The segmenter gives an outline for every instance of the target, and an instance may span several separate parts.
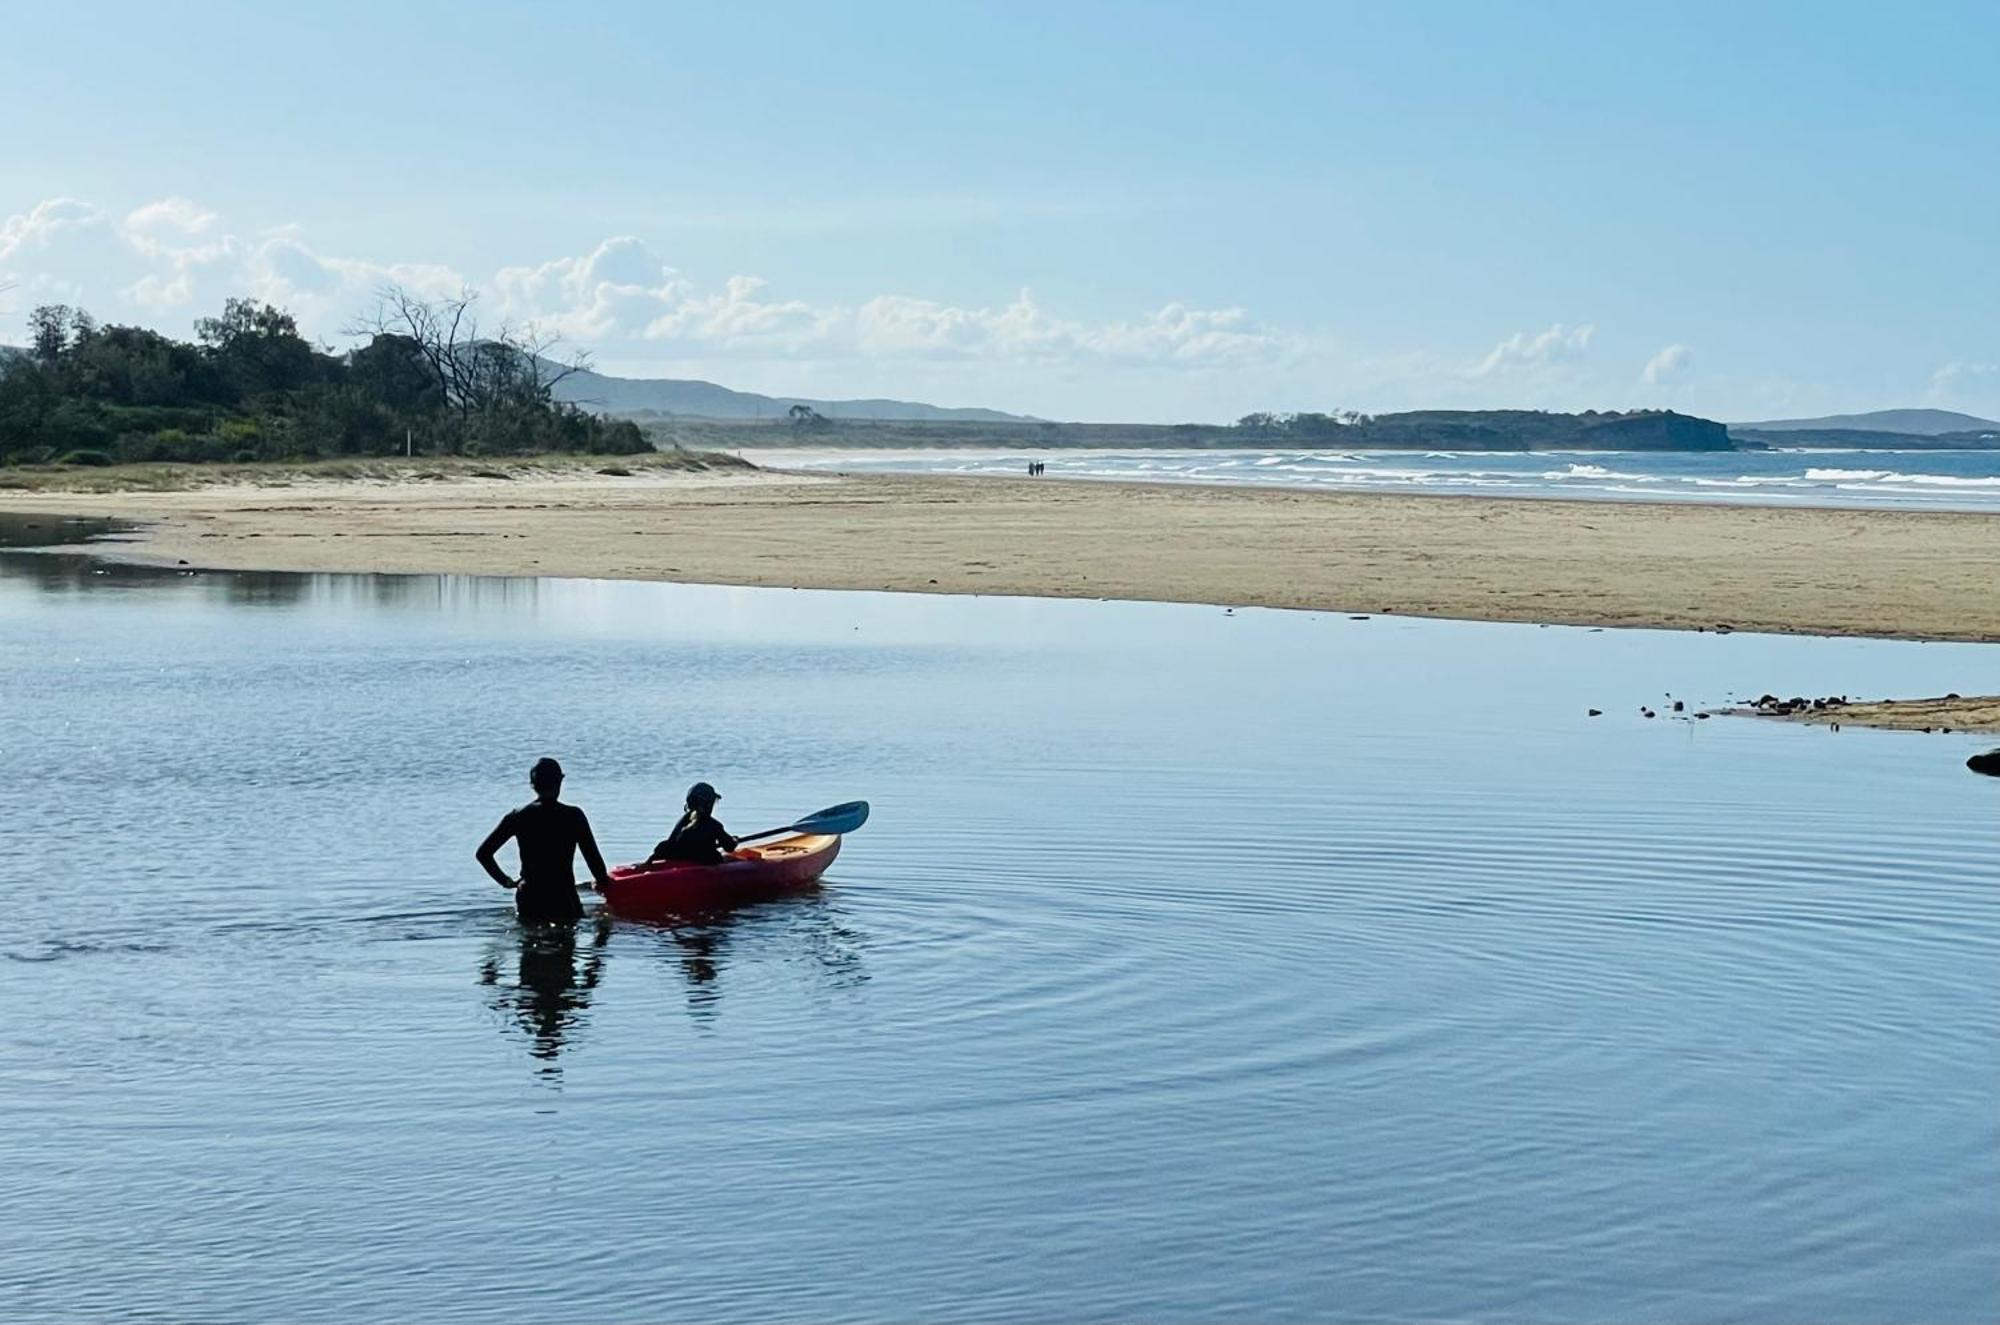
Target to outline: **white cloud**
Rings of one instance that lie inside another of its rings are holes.
[[[730,276],[721,291],[703,296],[694,295],[684,283],[643,331],[646,340],[676,343],[688,348],[710,346],[725,350],[800,351],[815,348],[827,351],[848,343],[844,333],[849,314],[839,307],[816,307],[799,300],[770,300],[760,296],[767,283],[757,277]]]
[[[762,295],[767,282],[744,274],[728,278],[719,290],[703,293],[635,236],[609,238],[586,256],[558,258],[535,267],[505,267],[495,277],[496,308],[503,316],[583,343],[654,342],[683,350],[742,351],[795,351],[835,345],[847,313],[839,307],[818,308],[800,300],[773,300]]]
[[[52,199],[0,220],[0,285],[14,282],[13,309],[44,302],[80,303],[106,321],[136,321],[183,332],[194,316],[217,309],[229,295],[247,295],[287,307],[307,332],[325,341],[336,338],[382,283],[393,280],[433,294],[461,289],[465,277],[447,267],[376,263],[325,256],[310,248],[295,227],[245,234],[230,229],[222,216],[186,198],[171,197],[144,204],[115,219],[94,206],[72,199]],[[15,328],[0,324],[0,340],[19,334]]]
[[[236,260],[242,245],[233,235],[213,234],[220,218],[185,198],[172,197],[141,206],[128,214],[119,226],[119,234],[137,253],[160,268],[140,276],[123,290],[135,304],[154,311],[191,304],[204,269],[217,268]]]
[[[1254,328],[1242,309],[1201,310],[1174,303],[1138,320],[1095,323],[1051,315],[1026,291],[999,308],[967,307],[905,295],[877,295],[855,307],[770,297],[768,283],[752,275],[732,275],[717,289],[703,291],[635,237],[607,239],[589,254],[501,270],[494,279],[496,306],[505,316],[589,344],[647,343],[669,353],[789,353],[834,358],[914,359],[1009,359],[1030,362],[1099,358],[1135,362],[1219,362],[1271,356],[1285,348],[1284,339]]]
[[[642,335],[644,327],[684,293],[687,285],[639,239],[624,235],[606,240],[587,256],[561,258],[532,267],[503,267],[492,283],[497,306],[504,315],[535,324],[555,333],[587,341]]]
[[[640,236],[614,235],[577,254],[488,272],[369,259],[328,251],[300,227],[246,227],[190,198],[166,197],[121,211],[57,197],[0,220],[0,286],[16,284],[0,302],[0,341],[21,339],[21,311],[41,301],[81,304],[108,322],[141,322],[177,334],[236,294],[284,306],[310,337],[339,346],[385,283],[397,282],[434,297],[477,287],[488,326],[504,321],[560,337],[618,371],[635,375],[711,377],[742,388],[835,396],[880,394],[1019,409],[1053,416],[1174,420],[1231,418],[1253,409],[1571,408],[1616,406],[1633,385],[1626,371],[1593,373],[1594,324],[1559,324],[1511,335],[1477,358],[1419,346],[1344,344],[1323,333],[1269,327],[1243,307],[1169,302],[1121,316],[1088,316],[1026,290],[999,301],[953,300],[922,291],[856,292],[842,301],[801,298],[749,274],[702,276],[679,270]],[[1662,382],[1673,367],[1671,345],[1647,371]]]
[[[1230,417],[1279,397],[1316,408],[1324,391],[1339,404],[1360,403],[1326,373],[1332,350],[1312,338],[1259,326],[1246,309],[1169,303],[1141,315],[1103,320],[1060,313],[1026,290],[998,305],[960,304],[913,294],[879,294],[846,304],[790,297],[748,273],[705,282],[677,270],[640,237],[613,235],[582,254],[500,269],[487,278],[439,265],[385,263],[327,253],[296,226],[246,230],[192,198],[166,197],[111,215],[75,199],[53,199],[0,221],[0,283],[17,287],[0,306],[0,340],[19,339],[19,310],[40,302],[78,303],[109,322],[139,322],[177,333],[236,294],[287,308],[309,337],[341,345],[387,283],[399,283],[434,297],[482,287],[485,317],[555,336],[631,373],[706,377],[794,393],[817,381],[825,394],[929,394],[948,400],[1062,410],[1053,399],[1122,391],[1176,417]]]
[[[1953,407],[1977,411],[2000,411],[2000,362],[1987,362],[1956,360],[1943,365],[1933,373],[1926,398],[1928,404],[1939,407]]]
[[[1693,356],[1686,346],[1676,343],[1665,347],[1648,361],[1641,373],[1642,382],[1649,386],[1664,386],[1681,376],[1686,370]]]
[[[29,260],[38,251],[45,251],[66,232],[74,233],[98,225],[101,219],[96,209],[76,199],[58,198],[42,201],[27,213],[10,216],[0,223],[0,263]]]
[[[1543,369],[1553,365],[1577,361],[1583,357],[1596,330],[1594,323],[1573,326],[1557,323],[1538,333],[1519,332],[1500,342],[1480,361],[1469,370],[1469,375],[1481,378],[1512,372]]]
[[[123,233],[144,252],[174,251],[173,241],[195,240],[213,231],[219,220],[217,214],[204,210],[187,198],[171,197],[141,206],[128,214],[123,223]]]
[[[1203,310],[1172,303],[1139,320],[1091,324],[1050,314],[1025,289],[1012,302],[998,309],[968,309],[905,296],[879,296],[862,305],[855,318],[856,339],[864,352],[878,355],[941,358],[1009,358],[1033,361],[1108,360],[1123,362],[1191,365],[1283,359],[1299,347],[1299,341],[1255,328],[1244,309]]]
[[[84,290],[87,273],[102,267],[108,245],[106,221],[97,208],[76,199],[56,198],[40,202],[27,212],[0,218],[0,286],[11,287],[12,308],[48,302],[75,302]]]

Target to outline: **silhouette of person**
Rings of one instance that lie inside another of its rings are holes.
[[[584,911],[574,880],[574,855],[580,849],[596,886],[601,888],[609,882],[608,873],[586,815],[580,808],[558,801],[564,773],[556,759],[544,757],[533,766],[529,778],[537,800],[507,814],[477,848],[475,858],[498,885],[514,891],[517,916],[525,923],[571,922],[581,917]],[[496,852],[510,839],[516,842],[520,863],[520,878],[510,878],[497,864]]]
[[[696,782],[686,795],[684,814],[666,838],[655,846],[648,863],[676,860],[707,864],[718,863],[739,844],[713,816],[714,807],[720,796],[713,786],[705,782]]]

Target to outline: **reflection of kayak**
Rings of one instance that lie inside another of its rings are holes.
[[[740,848],[728,858],[716,864],[673,862],[619,866],[610,870],[610,885],[602,890],[606,904],[612,911],[633,914],[722,906],[756,900],[810,885],[828,868],[840,851],[841,836],[830,834],[788,836],[759,846]]]

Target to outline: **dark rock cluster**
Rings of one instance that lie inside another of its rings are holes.
[[[1847,696],[1831,696],[1808,699],[1802,697],[1782,698],[1776,695],[1767,693],[1752,702],[1750,707],[1758,713],[1773,716],[1791,716],[1804,713],[1821,712],[1843,708],[1850,702]]]

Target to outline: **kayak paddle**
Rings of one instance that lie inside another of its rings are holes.
[[[739,844],[788,833],[841,835],[855,831],[865,823],[869,814],[869,804],[863,800],[826,808],[791,824],[754,833],[737,838]]]

